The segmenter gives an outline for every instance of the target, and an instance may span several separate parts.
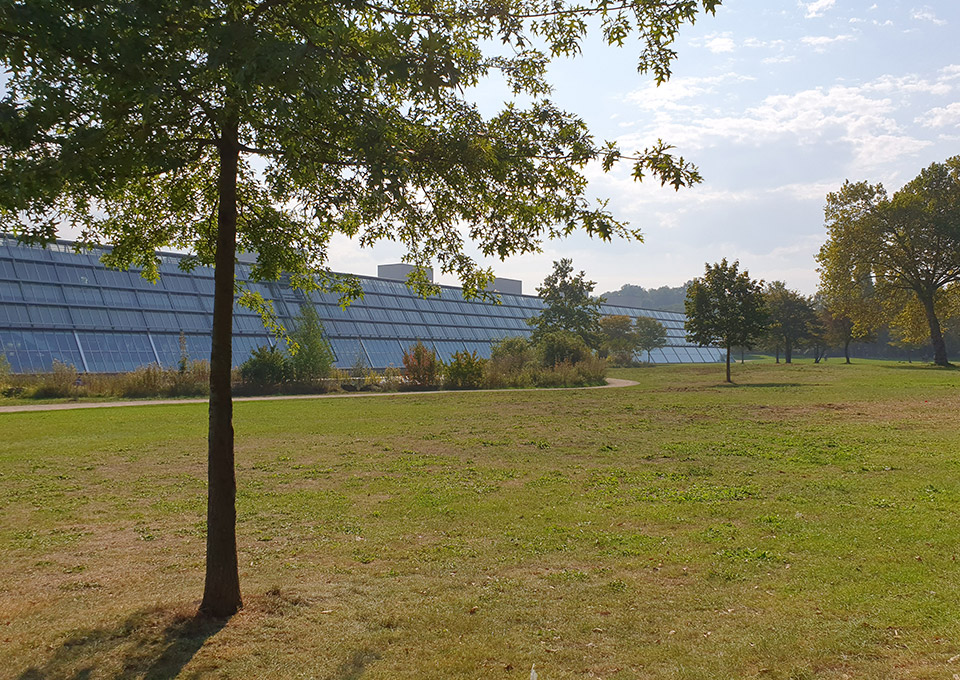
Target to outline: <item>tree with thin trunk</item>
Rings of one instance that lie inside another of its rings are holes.
[[[648,364],[651,360],[651,353],[654,349],[658,349],[666,346],[667,342],[666,330],[662,323],[650,317],[639,317],[635,320],[634,327],[634,333],[637,339],[637,349],[646,352]]]
[[[767,285],[763,291],[765,307],[768,315],[768,327],[767,334],[773,344],[777,347],[779,364],[779,348],[783,346],[785,363],[792,363],[793,350],[813,333],[816,316],[810,300],[795,291],[788,289],[783,281],[774,281]]]
[[[888,317],[900,314],[905,309],[904,294],[912,296],[922,313],[936,365],[949,366],[938,307],[946,290],[960,282],[960,155],[941,163],[933,163],[890,198],[881,184],[845,182],[839,191],[828,194],[825,210],[828,239],[818,254],[822,280],[829,286],[843,287],[848,282],[869,282]]]
[[[750,278],[748,272],[739,270],[739,262],[735,261],[730,265],[725,258],[720,263],[706,266],[704,276],[693,280],[688,288],[685,306],[687,318],[685,323],[686,339],[701,346],[718,345],[726,349],[726,382],[732,382],[730,367],[731,348],[735,346],[751,348],[755,340],[763,335],[766,328],[767,316],[763,301],[762,282]]]
[[[146,278],[157,279],[160,261],[156,249],[174,247],[192,253],[181,265],[215,267],[209,414],[206,578],[201,613],[228,617],[242,606],[237,566],[233,421],[231,386],[233,308],[236,300],[271,318],[271,306],[245,284],[287,276],[301,290],[332,289],[348,299],[362,294],[357,280],[328,271],[327,255],[334,236],[350,237],[362,248],[385,240],[401,242],[415,271],[407,281],[421,295],[437,292],[424,273],[430,263],[460,278],[467,296],[481,295],[494,274],[471,260],[465,243],[475,243],[482,255],[500,257],[539,250],[544,240],[582,230],[601,239],[641,236],[586,196],[585,164],[596,160],[605,170],[629,158],[636,179],[650,176],[677,189],[700,180],[697,171],[658,139],[633,156],[593,139],[583,121],[552,103],[545,71],[551,58],[578,53],[589,25],[597,25],[607,43],[618,46],[633,32],[640,40],[639,70],[665,82],[676,54],[671,47],[681,26],[718,7],[719,0],[628,0],[623,3],[530,0],[478,3],[457,0],[423,3],[412,0],[163,0],[116,2],[0,0],[0,65],[8,77],[0,101],[0,228],[28,242],[47,243],[66,225],[81,231],[82,245],[110,244],[107,265],[139,267]],[[490,77],[502,77],[519,99],[489,117],[465,95]],[[245,280],[235,277],[237,251],[257,254]]]

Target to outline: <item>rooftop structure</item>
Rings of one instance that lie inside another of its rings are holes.
[[[45,248],[22,245],[12,238],[0,236],[0,348],[15,373],[49,372],[55,359],[85,372],[125,372],[147,364],[176,366],[181,356],[181,336],[191,360],[209,357],[213,294],[213,269],[202,266],[186,273],[177,266],[183,255],[161,254],[160,278],[155,284],[142,278],[138,272],[109,269],[100,262],[101,251],[76,253],[72,242],[60,241]],[[500,304],[464,300],[459,288],[442,285],[440,297],[419,298],[400,281],[359,276],[365,295],[343,309],[334,293],[304,293],[278,282],[249,282],[250,264],[242,261],[236,265],[237,279],[272,302],[281,323],[289,327],[305,303],[315,306],[340,368],[349,368],[360,363],[373,368],[401,365],[403,351],[420,339],[446,361],[457,351],[473,351],[488,358],[492,344],[507,336],[530,336],[527,320],[543,309],[540,297],[500,292]],[[603,304],[602,313],[652,317],[666,326],[668,346],[653,352],[650,359],[656,363],[716,362],[723,359],[718,348],[698,348],[684,340],[684,314]],[[237,305],[234,320],[234,365],[241,364],[255,347],[277,343],[264,328],[259,315]]]

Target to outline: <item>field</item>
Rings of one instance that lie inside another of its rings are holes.
[[[831,363],[735,366],[733,386],[723,386],[720,366],[665,366],[612,372],[641,383],[629,388],[403,395],[361,398],[239,403],[236,408],[239,531],[244,610],[226,623],[193,621],[203,582],[206,411],[198,403],[0,415],[0,678],[166,678],[522,678],[535,662],[539,678],[952,678],[960,669],[960,372],[905,364]]]

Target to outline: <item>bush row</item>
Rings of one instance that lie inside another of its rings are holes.
[[[536,345],[520,337],[507,338],[493,346],[490,360],[481,358],[474,352],[456,352],[447,364],[422,343],[416,343],[403,354],[403,367],[376,372],[359,364],[348,371],[332,368],[332,354],[303,342],[299,353],[292,355],[272,347],[259,347],[233,375],[234,392],[238,395],[279,393],[320,393],[336,391],[402,391],[406,390],[544,387],[562,387],[603,384],[606,365],[576,335],[562,332],[546,333]],[[209,364],[205,361],[188,361],[184,358],[175,369],[149,365],[124,374],[81,374],[72,366],[55,361],[51,373],[30,376],[10,375],[8,368],[0,363],[0,393],[7,397],[44,399],[65,398],[134,398],[204,396],[209,393]]]

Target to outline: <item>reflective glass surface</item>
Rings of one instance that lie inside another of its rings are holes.
[[[137,271],[114,271],[100,264],[98,251],[77,253],[70,242],[58,242],[45,249],[20,245],[9,237],[0,236],[0,343],[14,372],[48,372],[54,359],[76,366],[78,370],[105,372],[127,371],[148,363],[176,366],[181,357],[181,336],[190,360],[209,356],[213,292],[212,270],[201,266],[187,272],[180,269],[181,255],[161,254],[161,277],[156,284],[142,278]],[[341,309],[336,293],[313,292],[308,295],[285,287],[282,282],[249,282],[250,265],[237,264],[237,279],[272,303],[282,326],[292,328],[304,300],[312,300],[333,349],[336,367],[348,369],[360,362],[372,368],[402,365],[402,352],[420,339],[447,362],[455,351],[475,351],[480,357],[489,357],[492,344],[507,336],[530,337],[531,327],[525,322],[543,307],[538,296],[502,294],[499,302],[465,301],[459,289],[441,285],[441,296],[421,300],[401,282],[357,276],[366,296]],[[716,348],[697,348],[684,339],[683,314],[602,304],[601,313],[655,318],[665,326],[668,346],[651,353],[650,359],[658,363],[722,361],[723,353]],[[255,348],[273,343],[258,314],[235,305],[233,364],[243,363]]]

